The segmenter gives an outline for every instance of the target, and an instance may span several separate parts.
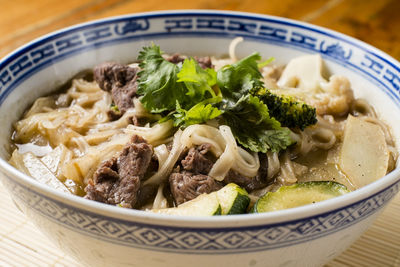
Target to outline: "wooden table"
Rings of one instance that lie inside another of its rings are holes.
[[[400,0],[313,0],[309,1],[299,0],[201,0],[194,1],[182,0],[147,0],[143,1],[135,0],[63,0],[0,0],[0,58],[21,45],[39,36],[63,27],[90,20],[123,14],[148,11],[171,9],[217,9],[254,12],[291,18],[308,22],[329,28],[357,38],[379,48],[400,61]],[[54,248],[26,219],[12,204],[4,189],[0,186],[0,257],[0,266],[73,266],[77,264],[62,252]],[[339,257],[328,264],[328,266],[400,266],[400,195],[393,201],[374,224],[355,244]]]

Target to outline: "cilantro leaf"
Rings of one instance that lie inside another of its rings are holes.
[[[165,60],[162,56],[162,52],[158,46],[143,47],[143,49],[139,54],[138,60],[142,62],[138,65],[143,69],[138,73],[139,79],[137,94],[141,96],[140,101],[147,110],[153,113],[160,113],[166,111],[171,111],[175,110],[177,100],[183,108],[187,110],[206,99],[217,97],[212,87],[216,84],[217,79],[215,70],[211,69],[202,69],[198,63],[193,59],[185,59],[182,65],[177,65]]]
[[[188,110],[183,110],[180,106],[178,101],[176,104],[176,112],[177,113],[173,114],[174,120],[174,126],[182,126],[186,127],[195,124],[199,124],[215,118],[221,115],[222,111],[215,107],[210,104],[206,104],[202,103],[197,104]]]
[[[257,53],[254,53],[249,56],[237,62],[230,65],[226,65],[217,72],[217,83],[221,90],[224,96],[235,99],[239,99],[243,95],[247,94],[251,90],[255,88],[263,88],[263,83],[261,80],[262,76],[259,70],[257,61],[261,60],[261,56]]]
[[[139,78],[138,89],[137,93],[142,96],[140,100],[144,107],[149,111],[153,113],[159,113],[167,110],[171,110],[175,109],[176,100],[184,100],[186,95],[186,89],[183,83],[177,83],[177,74],[179,71],[179,67],[163,58],[160,48],[155,45],[148,47],[144,47],[140,53],[138,58],[141,62],[139,65],[142,70],[138,74]]]
[[[261,152],[265,153],[269,150],[276,152],[285,149],[294,142],[291,139],[289,129],[281,127],[280,123],[269,115],[268,107],[257,97],[249,94],[241,97],[236,103],[228,102],[223,103],[223,116],[228,126],[230,126],[233,134],[238,142],[243,146],[255,152]]]
[[[266,60],[257,64],[257,65],[259,69],[264,67],[268,65],[274,61],[276,59],[273,57],[271,57]]]
[[[165,60],[162,56],[162,52],[158,46],[154,45],[150,47],[144,47],[140,53],[138,59],[142,62],[138,65],[143,69],[139,74],[139,83],[138,94],[142,96],[140,100],[146,109],[153,113],[157,113],[169,111],[169,115],[163,118],[162,122],[172,118],[175,126],[188,126],[192,124],[201,123],[219,116],[222,112],[211,105],[221,102],[222,98],[219,90],[214,91],[213,86],[216,85],[217,77],[215,70],[211,69],[203,70],[195,59],[185,59],[182,65],[176,65]]]
[[[212,88],[216,83],[217,79],[215,70],[211,69],[202,69],[198,63],[192,58],[189,59],[185,59],[183,63],[180,71],[177,75],[178,79],[177,82],[183,82],[188,90],[186,95],[190,97],[192,101],[196,103],[208,97],[216,97],[214,90]]]

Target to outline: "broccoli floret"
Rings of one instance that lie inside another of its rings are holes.
[[[271,93],[270,91],[265,89],[266,90],[260,90],[257,94],[260,99],[266,104],[269,110],[270,116],[273,117],[280,122],[282,126],[292,128],[298,128],[304,130],[308,126],[315,124],[317,122],[316,113],[316,109],[304,103],[300,103],[290,96],[282,96]]]

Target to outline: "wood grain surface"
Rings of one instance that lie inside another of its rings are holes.
[[[354,37],[373,45],[400,61],[400,0],[309,0],[209,0],[100,0],[0,0],[0,58],[16,48],[42,35],[58,29],[78,23],[111,16],[140,12],[173,9],[213,9],[252,12],[280,16],[307,22],[329,28]],[[0,184],[0,195],[2,212],[0,218],[0,266],[75,266],[74,261],[53,247],[25,218],[17,209],[13,207],[8,196]],[[332,267],[341,266],[400,266],[400,195],[398,195],[369,230],[350,248],[340,256],[327,265]]]
[[[46,33],[78,23],[105,17],[138,12],[172,9],[215,9],[254,12],[285,17],[304,21],[329,28],[357,38],[379,48],[399,60],[400,56],[400,0],[312,0],[308,1],[296,0],[201,0],[194,1],[182,0],[170,0],[166,1],[156,0],[93,0],[89,1],[75,0],[66,0],[62,1],[54,0],[0,0],[0,56],[3,56],[17,47]]]

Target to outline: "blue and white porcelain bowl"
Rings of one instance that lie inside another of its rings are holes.
[[[128,62],[134,60],[141,47],[153,42],[161,46],[164,51],[171,53],[176,52],[193,55],[222,55],[227,53],[227,48],[233,37],[242,36],[246,40],[237,47],[237,56],[244,56],[258,50],[265,58],[274,56],[277,64],[284,64],[297,55],[316,53],[321,55],[331,73],[343,74],[349,78],[357,96],[365,98],[375,106],[382,118],[392,126],[394,135],[398,144],[400,136],[400,64],[388,55],[362,42],[330,30],[288,19],[245,13],[214,11],[172,11],[129,15],[90,22],[58,31],[38,39],[13,52],[0,62],[0,164],[1,178],[16,204],[48,237],[86,266],[209,266],[319,266],[338,255],[363,233],[400,189],[400,172],[399,168],[377,181],[349,194],[313,205],[270,213],[204,218],[166,216],[110,206],[58,192],[28,177],[8,164],[10,136],[13,124],[37,96],[45,95],[80,71],[109,60]]]

